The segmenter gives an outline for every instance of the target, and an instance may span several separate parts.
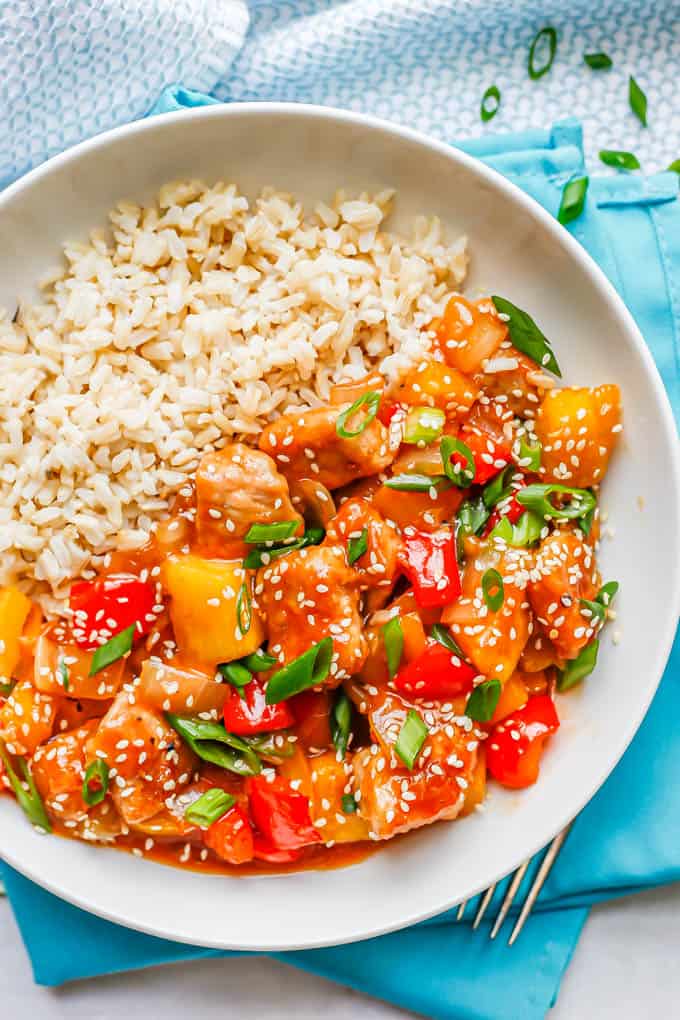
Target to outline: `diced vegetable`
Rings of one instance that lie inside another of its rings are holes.
[[[73,616],[73,637],[76,644],[83,649],[93,650],[98,648],[112,637],[134,625],[133,633],[136,639],[148,633],[156,620],[158,613],[154,608],[157,602],[154,586],[130,574],[113,574],[96,580],[76,582],[72,585],[68,602]]]
[[[447,528],[431,534],[410,528],[405,535],[403,567],[412,584],[416,600],[419,606],[425,608],[450,605],[460,595],[461,587],[453,535]]]
[[[14,588],[1,588],[0,593],[0,682],[7,682],[12,679],[20,658],[20,648],[19,639],[30,611],[32,603],[22,592]]]
[[[503,684],[495,710],[490,720],[492,724],[496,724],[509,715],[524,706],[528,700],[528,694],[523,679],[523,674],[516,670]]]
[[[204,843],[222,859],[234,865],[242,864],[253,860],[255,853],[254,838],[252,829],[249,819],[241,808],[234,805],[205,831],[203,837]]]
[[[522,788],[532,785],[538,777],[540,760],[547,737],[559,728],[559,719],[552,699],[546,695],[532,697],[525,705],[496,725],[489,736],[486,746],[488,770],[493,777],[503,785],[513,788]]]
[[[409,770],[413,770],[428,733],[427,725],[417,711],[409,709],[406,719],[398,735],[394,750],[397,755]]]
[[[313,758],[312,785],[312,814],[314,819],[324,819],[325,823],[321,830],[324,840],[341,843],[368,840],[369,825],[356,811],[357,804],[352,794],[345,795],[344,791],[348,783],[348,776],[343,762],[337,760],[336,754],[332,750]],[[355,811],[347,812],[343,804],[344,796],[351,799]]]
[[[260,835],[277,850],[289,851],[320,842],[322,838],[318,830],[314,828],[310,816],[310,805],[307,797],[292,790],[288,782],[278,777],[270,781],[261,775],[248,780],[247,788],[251,818]]]
[[[231,686],[224,707],[224,724],[227,731],[240,736],[245,736],[288,728],[294,724],[294,717],[286,703],[271,704],[266,701],[266,687],[257,679],[253,679],[240,691]]]
[[[454,652],[437,642],[428,645],[420,656],[401,668],[395,678],[396,690],[407,696],[429,700],[451,698],[471,691],[477,671]]]

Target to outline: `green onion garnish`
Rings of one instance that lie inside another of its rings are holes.
[[[445,413],[439,409],[428,407],[415,407],[409,411],[406,417],[403,439],[406,444],[428,445],[440,437],[445,423]]]
[[[507,545],[514,547],[528,547],[539,539],[544,525],[543,518],[532,512],[527,510],[514,525],[506,517],[502,517],[492,530],[489,537],[492,540],[496,538],[501,540]]]
[[[244,542],[251,544],[260,544],[270,542],[279,542],[291,537],[300,525],[298,521],[291,520],[272,523],[267,525],[261,524],[252,524],[245,536]]]
[[[597,506],[596,498],[591,488],[587,490],[593,497],[595,503],[589,512],[577,520],[577,525],[584,535],[588,537],[590,533],[592,526]]]
[[[501,694],[502,686],[499,680],[494,678],[483,682],[474,688],[468,699],[465,710],[465,714],[474,720],[481,722],[489,722],[494,714]]]
[[[242,636],[248,633],[250,629],[252,621],[252,598],[249,583],[244,581],[241,585],[237,596],[236,605],[236,614],[237,626]]]
[[[245,741],[229,732],[220,723],[188,717],[182,717],[166,712],[167,720],[186,742],[198,757],[204,760],[242,776],[259,775],[262,767],[259,757]]]
[[[467,488],[473,483],[476,473],[476,467],[474,457],[471,450],[462,440],[450,436],[446,436],[441,439],[440,452],[446,477],[455,485],[460,488]],[[451,463],[451,458],[455,453],[465,458],[465,464],[461,465],[458,461]]]
[[[584,60],[591,69],[598,70],[610,69],[613,65],[612,59],[606,54],[602,52],[596,52],[598,53],[584,54]]]
[[[404,473],[389,478],[383,483],[386,487],[400,491],[406,491],[427,492],[433,488],[437,489],[446,483],[445,487],[449,487],[448,481],[445,476],[441,475],[430,476],[422,474],[412,473]]]
[[[515,470],[515,466],[510,464],[500,472],[486,485],[482,491],[482,501],[484,506],[490,510],[511,493],[511,483]]]
[[[307,528],[303,536],[280,547],[266,548],[257,548],[250,551],[244,561],[244,566],[249,569],[255,569],[267,565],[275,560],[285,556],[294,551],[308,546],[319,544],[326,534],[322,528]]]
[[[461,649],[445,626],[441,624],[436,624],[431,627],[430,635],[433,639],[451,651],[464,661],[465,656]]]
[[[563,190],[557,218],[562,225],[566,225],[579,217],[583,212],[589,181],[587,175],[568,181]]]
[[[361,435],[376,417],[382,395],[377,391],[368,391],[361,396],[348,408],[339,415],[336,422],[336,432],[341,438],[350,439]],[[366,412],[355,430],[346,428],[347,423],[353,419],[364,406]]]
[[[534,321],[528,314],[504,298],[494,295],[492,299],[497,311],[506,320],[513,346],[543,368],[546,368],[561,378],[561,372],[550,343]]]
[[[481,102],[480,109],[480,115],[483,122],[488,122],[497,114],[501,101],[501,93],[495,84],[486,89]]]
[[[132,624],[96,649],[93,655],[89,671],[89,676],[93,676],[105,668],[129,653],[132,647],[136,624]]]
[[[347,549],[348,561],[351,566],[354,563],[366,553],[368,546],[368,528],[364,527],[360,535],[349,539]]]
[[[398,672],[403,652],[403,645],[404,643],[402,625],[399,616],[394,616],[382,628],[382,633],[385,649],[389,676],[391,680]]]
[[[547,517],[556,520],[570,520],[582,517],[589,513],[595,506],[595,498],[589,490],[570,487],[558,484],[546,484],[537,483],[528,486],[518,491],[516,498],[519,503],[543,518]],[[565,505],[556,508],[549,498],[552,494],[559,494],[571,497],[570,502]]]
[[[90,806],[95,806],[103,801],[107,795],[109,784],[109,766],[102,758],[97,758],[90,763],[85,772],[82,788],[82,797],[86,804]],[[96,782],[93,789],[92,782]]]
[[[351,703],[344,691],[340,689],[332,709],[330,717],[330,726],[333,743],[339,756],[344,759],[347,748],[351,731],[352,715],[352,708]]]
[[[599,645],[597,638],[584,647],[576,658],[568,662],[563,670],[558,673],[557,687],[560,692],[567,691],[578,684],[593,671],[596,665]]]
[[[667,170],[680,174],[680,158],[672,162],[667,168]]]
[[[204,793],[185,810],[184,817],[187,821],[202,828],[208,828],[231,809],[235,803],[235,798],[230,794],[219,788],[211,788]]]
[[[341,799],[342,811],[346,814],[354,814],[357,810],[357,804],[353,794],[344,794]]]
[[[618,590],[619,586],[618,582],[613,581],[607,583],[601,587],[594,600],[580,599],[580,604],[589,611],[591,619],[597,619],[600,623],[604,623],[607,615],[607,610]]]
[[[252,674],[248,668],[240,662],[236,662],[222,663],[218,665],[217,670],[231,685],[241,690],[253,680]]]
[[[65,691],[69,691],[69,674],[68,667],[63,656],[60,656],[57,667],[57,674],[62,686]]]
[[[604,164],[615,168],[627,170],[634,170],[640,168],[640,162],[633,153],[621,150],[600,150],[599,157]]]
[[[395,746],[395,752],[409,770],[413,770],[417,759],[428,733],[428,728],[424,721],[417,711],[410,709],[398,736]]]
[[[295,753],[296,745],[296,737],[284,731],[278,731],[269,733],[263,733],[243,738],[244,742],[263,759],[276,764],[285,759],[290,757]]]
[[[33,825],[38,826],[46,832],[53,831],[43,802],[37,789],[27,762],[23,757],[16,758],[23,777],[23,782],[19,777],[13,767],[4,744],[0,740],[0,758],[4,766],[6,775],[16,799],[19,805]],[[24,783],[28,786],[28,790],[24,788]]]
[[[530,47],[528,59],[528,71],[529,75],[532,80],[537,80],[547,73],[550,69],[554,60],[557,43],[557,33],[554,27],[548,26],[540,30],[534,38]],[[534,62],[535,52],[538,46],[542,44],[544,40],[547,40],[548,46],[548,52],[546,61],[543,64],[536,67]]]
[[[247,656],[240,660],[246,669],[252,672],[266,672],[272,667],[277,664],[278,660],[274,657],[260,650]]]
[[[504,600],[504,588],[503,579],[500,573],[493,568],[487,569],[482,577],[481,584],[484,600],[487,606],[492,612],[496,612],[502,607]]]
[[[519,441],[519,449],[518,466],[519,466],[531,472],[537,472],[541,465],[542,446],[538,440],[534,440],[530,445],[522,436]]]
[[[491,513],[490,509],[485,505],[483,494],[463,502],[459,508],[456,518],[456,545],[458,560],[462,561],[464,557],[464,539],[470,535],[478,534],[486,523]]]
[[[331,637],[327,636],[311,647],[303,654],[277,671],[270,679],[266,689],[265,699],[267,704],[276,704],[304,690],[322,684],[330,672],[333,650],[333,642]]]
[[[647,98],[644,92],[637,83],[633,76],[629,76],[629,101],[631,109],[639,119],[643,126],[647,126]]]

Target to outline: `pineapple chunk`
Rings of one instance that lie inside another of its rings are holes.
[[[323,753],[310,761],[312,789],[312,820],[326,819],[322,831],[323,838],[327,841],[332,840],[336,842],[356,842],[368,839],[369,823],[357,813],[344,813],[342,805],[342,798],[350,782],[351,768],[348,763],[347,770],[343,761],[338,761],[335,750]]]
[[[603,385],[595,388],[573,388],[555,389],[546,394],[537,414],[535,432],[543,447],[541,477],[545,480],[582,488],[600,483],[605,475],[610,457],[620,432],[621,409],[619,388],[615,385]]]
[[[0,589],[0,682],[8,682],[13,676],[20,659],[20,645],[19,640],[25,623],[32,605],[31,601],[21,592],[17,589],[11,588]]]
[[[448,364],[431,359],[425,359],[410,372],[396,392],[394,399],[410,406],[432,406],[443,410],[449,420],[458,420],[467,416],[479,393],[479,389],[473,381]]]
[[[207,560],[195,555],[171,556],[164,566],[164,583],[171,597],[170,615],[180,655],[183,659],[213,667],[219,663],[235,660],[256,650],[262,642],[264,635],[262,623],[252,599],[252,573],[244,569],[240,561]]]

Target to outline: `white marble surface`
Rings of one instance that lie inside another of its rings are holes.
[[[201,1020],[246,1016],[264,1020],[349,1020],[403,1020],[413,1015],[281,964],[264,959],[199,961],[74,984],[54,991],[33,985],[29,964],[7,902],[0,899],[0,1016],[5,1020],[146,1020],[181,1020],[200,1015]],[[680,885],[595,907],[588,921],[550,1020],[636,1020],[644,1016],[675,1017],[680,996],[680,969],[677,965],[677,947],[680,941]]]

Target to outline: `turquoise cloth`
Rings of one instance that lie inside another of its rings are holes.
[[[321,950],[278,954],[279,959],[440,1020],[539,1020],[552,1005],[591,903],[680,879],[680,730],[668,723],[680,716],[680,643],[677,639],[664,679],[640,731],[610,779],[580,815],[520,940],[509,951],[502,939],[493,943],[453,920],[452,912],[408,930],[363,943]],[[678,342],[680,334],[680,210],[677,175],[666,173],[651,177],[625,176],[592,179],[585,212],[571,227],[576,237],[601,265],[630,307],[654,355],[677,414],[680,409]],[[5,866],[2,875],[39,984],[54,985],[73,979],[185,959],[232,954],[166,942],[110,924],[62,902]],[[503,173],[553,213],[558,209],[562,187],[568,178],[584,171],[580,125],[568,120],[549,130],[493,137],[459,145]],[[167,91],[153,113],[213,101],[180,89]]]

